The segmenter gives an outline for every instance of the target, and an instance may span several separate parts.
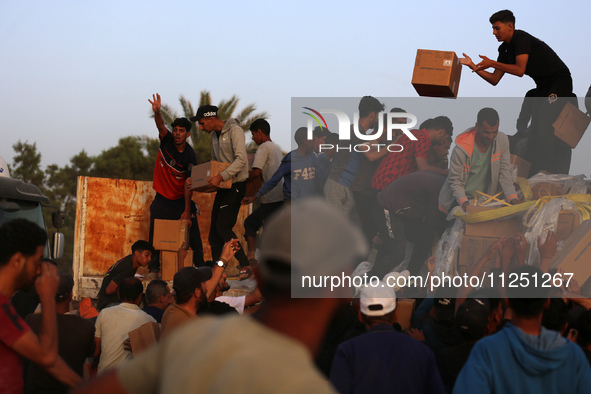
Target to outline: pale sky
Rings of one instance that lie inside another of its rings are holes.
[[[43,166],[54,163],[62,166],[83,149],[92,156],[116,145],[119,138],[128,135],[157,135],[147,99],[158,91],[165,102],[180,110],[178,99],[181,94],[197,105],[200,90],[209,89],[215,102],[235,94],[241,96],[241,106],[255,102],[259,109],[269,112],[273,138],[285,151],[290,150],[291,97],[357,97],[371,95],[393,104],[395,98],[418,97],[410,82],[417,48],[464,52],[476,60],[479,53],[496,59],[498,45],[488,21],[491,14],[507,7],[516,15],[516,28],[524,30],[548,43],[569,67],[573,77],[575,94],[584,96],[591,82],[588,69],[591,59],[588,42],[590,2],[525,1],[485,3],[462,1],[391,2],[315,1],[284,2],[266,1],[204,3],[191,1],[33,1],[19,2],[0,0],[0,76],[0,130],[3,140],[0,155],[12,164],[12,145],[19,140],[35,142],[43,158]],[[520,98],[535,85],[530,78],[506,75],[495,88],[464,68],[458,97],[499,97]],[[574,152],[571,173],[590,173],[585,153],[591,148],[591,138],[587,134]],[[501,119],[501,130],[513,135],[515,119]],[[470,127],[461,120],[454,123],[456,131]]]

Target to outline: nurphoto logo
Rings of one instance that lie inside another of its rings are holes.
[[[417,123],[417,117],[411,113],[401,112],[380,112],[378,116],[378,124],[373,133],[367,134],[363,134],[359,129],[359,112],[354,112],[352,124],[349,117],[345,112],[334,109],[322,109],[318,111],[309,107],[301,107],[311,112],[302,112],[310,117],[307,123],[307,139],[313,139],[314,120],[319,127],[328,129],[327,122],[322,114],[332,114],[336,116],[338,123],[339,144],[335,147],[337,151],[343,150],[359,152],[366,152],[372,149],[378,149],[385,148],[390,152],[402,152],[403,146],[399,144],[374,143],[368,144],[367,143],[357,144],[343,145],[342,142],[351,141],[351,128],[357,140],[365,141],[369,142],[381,139],[385,131],[387,141],[393,141],[394,130],[400,130],[411,140],[416,141],[417,139],[410,131]],[[335,148],[334,144],[320,144],[319,149],[321,151]],[[407,123],[396,123],[391,120],[402,118],[407,119]],[[386,116],[386,126],[384,126],[384,113]]]

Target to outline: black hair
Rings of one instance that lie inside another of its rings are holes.
[[[301,127],[297,129],[294,135],[295,142],[296,142],[299,147],[306,139],[307,141],[307,128],[305,127]]]
[[[326,127],[322,127],[318,126],[313,129],[313,136],[317,138],[327,137],[330,133],[330,132]]]
[[[444,129],[446,134],[449,136],[453,136],[453,125],[451,121],[448,117],[444,116],[438,116],[438,117],[425,120],[424,122],[420,124],[419,129]]]
[[[148,285],[146,289],[146,300],[147,304],[153,304],[157,302],[160,297],[165,295],[169,293],[169,290],[165,281],[157,279],[153,279]]]
[[[155,252],[155,250],[153,246],[148,242],[144,240],[137,240],[132,246],[132,253],[135,253],[135,251],[139,251],[140,253],[146,250],[150,251],[153,255]]]
[[[186,131],[186,132],[190,132],[192,125],[190,121],[187,118],[183,117],[181,118],[177,118],[172,122],[171,126],[173,129],[178,126],[180,127],[184,127]]]
[[[510,306],[515,315],[520,317],[531,318],[539,316],[543,312],[546,301],[548,298],[548,289],[535,286],[534,280],[529,280],[528,286],[523,286],[524,283],[520,282],[520,286],[507,288],[506,293],[510,303]],[[542,273],[537,267],[529,266],[521,266],[512,270],[509,277],[516,277],[520,278],[524,277],[533,278],[537,275],[538,279],[542,277]]]
[[[495,13],[489,18],[489,23],[493,24],[497,22],[505,23],[511,23],[515,26],[515,17],[511,10],[502,10]]]
[[[143,292],[143,286],[140,280],[134,277],[135,278],[128,278],[124,279],[120,285],[118,290],[118,294],[120,301],[134,302]]]
[[[359,112],[359,117],[362,118],[367,117],[370,113],[374,112],[378,113],[384,110],[385,106],[381,103],[375,98],[371,96],[365,96],[361,98],[358,108]]]
[[[403,109],[398,107],[395,107],[393,108],[388,112],[393,113],[405,113],[408,112]]]
[[[194,293],[194,290],[198,288],[201,289],[200,287],[196,287],[193,291],[189,292],[179,292],[175,290],[174,295],[174,296],[176,303],[181,305],[187,303],[192,297]]]
[[[568,313],[568,307],[562,298],[551,298],[549,307],[543,311],[542,325],[546,328],[555,331],[562,332],[565,327],[567,323]]]
[[[393,320],[393,317],[395,313],[395,310],[392,311],[382,316],[369,316],[362,313],[361,314],[362,322],[367,325],[371,326],[379,324],[386,324],[391,325]]]
[[[326,138],[325,142],[328,144],[334,145],[338,144],[339,140],[339,135],[336,133],[329,133],[329,134]]]
[[[266,135],[269,135],[271,130],[270,125],[265,119],[260,118],[253,121],[253,122],[250,126],[249,130],[254,132],[259,131]]]
[[[19,252],[28,257],[35,255],[39,246],[45,246],[47,239],[47,235],[45,231],[35,223],[25,219],[15,219],[5,223],[0,228],[0,266],[5,266],[14,255]]]
[[[499,117],[498,113],[495,109],[486,107],[487,108],[483,108],[478,112],[477,119],[477,123],[482,126],[483,122],[486,122],[489,126],[494,126],[498,125],[499,121]]]

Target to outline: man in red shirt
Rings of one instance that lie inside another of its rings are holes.
[[[150,207],[150,229],[149,242],[153,244],[154,219],[187,220],[190,226],[190,246],[193,251],[193,264],[197,266],[204,265],[202,242],[196,214],[198,210],[192,199],[192,190],[186,188],[185,181],[190,176],[192,166],[198,164],[194,149],[185,141],[190,137],[191,123],[187,118],[177,118],[171,125],[173,132],[169,131],[166,127],[160,111],[161,105],[161,98],[157,93],[150,102],[154,113],[154,119],[159,132],[160,146],[154,170],[153,185],[156,195]],[[149,266],[151,272],[158,271],[160,266],[157,258],[153,258]]]
[[[374,175],[371,184],[371,188],[382,191],[393,181],[402,176],[418,170],[432,170],[446,177],[449,170],[439,168],[429,164],[427,160],[428,152],[431,146],[432,141],[442,141],[453,133],[453,127],[450,119],[444,116],[440,116],[428,120],[421,124],[420,130],[413,130],[412,133],[417,139],[416,141],[412,140],[405,134],[399,137],[394,143],[403,147],[400,152],[389,152],[385,149],[375,152],[369,152],[365,155],[372,161],[384,156]]]
[[[15,219],[0,226],[0,393],[23,393],[23,374],[21,356],[40,365],[60,381],[71,387],[82,379],[72,371],[58,355],[58,346],[55,297],[59,281],[56,267],[49,263],[41,261],[47,239],[46,232],[34,223],[23,219]],[[16,312],[10,301],[10,297],[19,289],[26,289],[34,284],[39,296],[42,308],[42,322],[39,336],[35,335],[26,323]]]

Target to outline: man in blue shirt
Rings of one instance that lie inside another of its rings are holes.
[[[407,335],[395,331],[392,325],[396,320],[396,296],[394,290],[385,283],[381,282],[375,287],[363,287],[360,294],[360,318],[367,328],[368,332],[341,344],[338,348],[333,361],[330,377],[331,382],[340,393],[398,392],[403,393],[445,393],[444,388],[436,364],[434,355],[428,347]]]

